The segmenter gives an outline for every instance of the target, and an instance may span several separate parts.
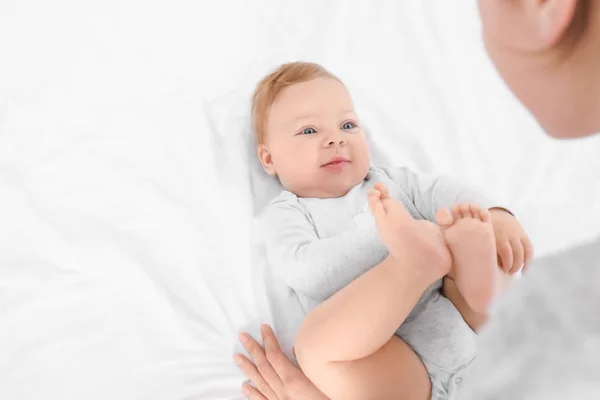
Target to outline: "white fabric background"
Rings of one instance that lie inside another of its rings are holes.
[[[302,315],[291,293],[261,267],[261,253],[251,233],[251,217],[274,189],[259,173],[249,141],[248,98],[257,79],[282,62],[301,59],[320,62],[342,78],[353,93],[358,111],[385,159],[426,171],[449,173],[481,186],[511,207],[529,230],[540,254],[573,245],[600,232],[598,139],[561,144],[546,138],[502,84],[483,52],[474,2],[422,1],[278,1],[78,1],[0,0],[0,399],[224,399],[237,398],[242,378],[231,361],[240,328],[257,332],[259,322],[274,323],[287,349]]]

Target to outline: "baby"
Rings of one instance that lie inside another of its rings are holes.
[[[371,165],[368,146],[350,95],[339,79],[317,64],[298,62],[283,65],[260,82],[254,94],[252,109],[253,123],[258,142],[258,155],[265,171],[279,179],[285,190],[269,204],[264,214],[267,257],[276,274],[295,291],[307,312],[383,261],[389,253],[380,237],[367,200],[374,192],[400,200],[414,219],[437,221],[454,261],[446,279],[437,281],[425,291],[396,332],[396,336],[411,347],[425,366],[431,383],[431,399],[454,398],[476,352],[476,330],[482,322],[487,307],[502,288],[507,275],[498,267],[496,243],[501,244],[502,268],[509,274],[517,272],[530,252],[530,243],[521,241],[522,228],[513,216],[503,209],[494,209],[488,199],[475,190],[445,177],[414,173],[405,168],[392,168]],[[371,398],[386,398],[396,384],[401,386],[403,377],[397,376],[382,383],[385,373],[374,368],[339,369],[335,365],[318,367],[299,359],[303,372],[330,398],[351,398],[344,391],[344,381],[363,379]],[[388,360],[377,363],[378,347],[368,356],[374,359],[370,365],[386,367]],[[370,334],[361,324],[361,315],[356,315],[356,327]],[[445,297],[447,284],[455,288],[455,294]],[[495,235],[496,226],[504,235],[501,243]],[[374,382],[381,384],[381,393],[373,392]],[[342,359],[335,363],[354,363],[360,360]],[[330,346],[344,345],[332,339]],[[399,356],[393,361],[400,364],[405,361]]]

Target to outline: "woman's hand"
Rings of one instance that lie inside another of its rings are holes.
[[[241,333],[239,339],[252,358],[254,363],[242,354],[235,354],[234,359],[235,363],[257,388],[245,383],[242,388],[243,394],[251,400],[328,400],[305,375],[302,370],[293,365],[281,348],[270,326],[262,324],[261,332],[264,345],[264,349],[247,333]]]

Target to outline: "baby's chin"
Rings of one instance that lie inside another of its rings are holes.
[[[322,199],[331,198],[338,198],[344,196],[357,185],[363,181],[364,179],[357,182],[351,181],[352,182],[347,181],[331,182],[331,180],[328,184],[318,185],[314,185],[307,187],[293,189],[291,188],[284,188],[301,198],[318,198]]]

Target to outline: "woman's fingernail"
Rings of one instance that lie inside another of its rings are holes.
[[[239,340],[242,342],[246,342],[248,339],[248,334],[244,332],[239,334]]]
[[[244,384],[242,390],[244,395],[248,396],[249,394],[250,396],[250,389],[248,385],[246,384]]]
[[[236,354],[234,357],[234,363],[239,366],[242,364],[242,359],[240,354]]]

